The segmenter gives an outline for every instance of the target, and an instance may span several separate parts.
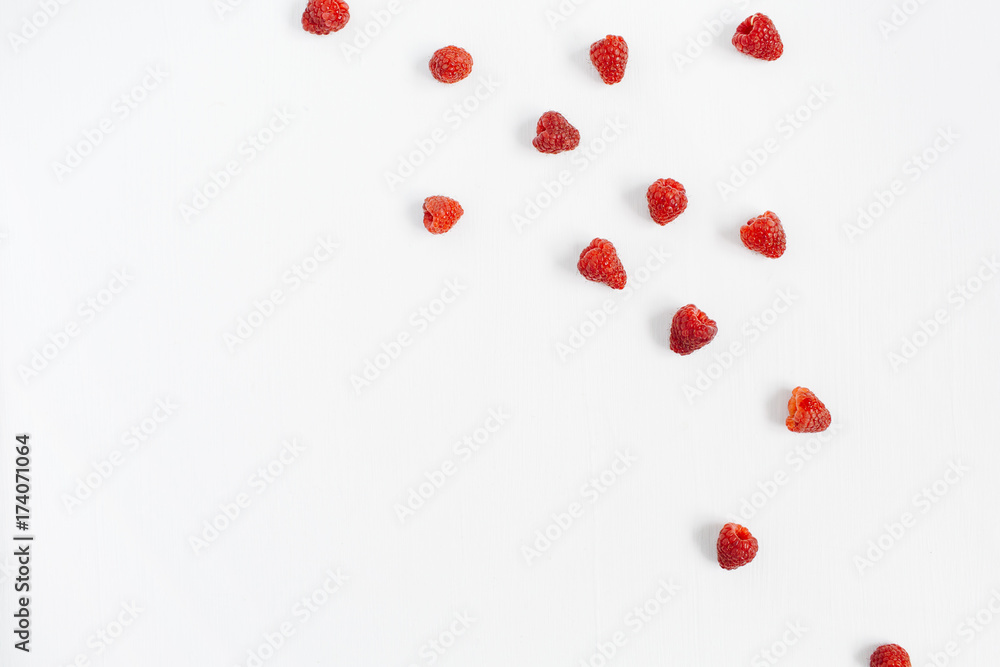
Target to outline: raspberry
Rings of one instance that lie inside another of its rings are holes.
[[[552,111],[548,111],[541,116],[537,124],[536,131],[537,135],[532,142],[536,149],[542,153],[555,154],[577,148],[580,142],[580,132],[574,127],[559,113]]]
[[[758,13],[749,17],[738,26],[732,40],[733,45],[742,53],[762,60],[771,61],[778,59],[783,54],[783,45],[779,35],[772,21],[764,14]]]
[[[649,212],[653,220],[658,224],[662,226],[672,221],[685,211],[688,202],[684,186],[672,179],[659,179],[648,188],[647,197]]]
[[[627,279],[625,271],[617,255],[615,248],[611,242],[596,237],[582,252],[578,264],[578,270],[587,279],[596,282],[601,282],[615,289],[624,289]]]
[[[598,71],[604,83],[613,84],[620,82],[624,75],[628,57],[628,47],[626,41],[621,36],[608,36],[592,44],[590,50],[590,57],[593,64]]]
[[[830,426],[832,419],[829,411],[813,392],[806,388],[796,386],[788,403],[788,409],[789,415],[786,419],[786,426],[791,432],[806,433],[823,432]]]
[[[673,317],[670,334],[670,349],[681,355],[688,355],[710,343],[718,332],[717,324],[702,311],[693,305],[689,304],[679,309]]]
[[[774,212],[769,211],[748,221],[740,230],[740,236],[743,243],[747,248],[770,258],[777,258],[782,256],[786,248],[786,236],[780,220]]]
[[[340,0],[309,0],[307,7],[304,12],[302,19],[303,28],[308,32],[319,35],[324,35],[341,30],[347,23],[350,17],[348,4]]]
[[[471,73],[473,65],[472,56],[462,48],[454,46],[447,46],[435,51],[429,62],[429,68],[435,79],[441,82],[450,84],[463,80]]]
[[[423,222],[427,230],[433,234],[442,234],[450,230],[465,212],[457,200],[442,196],[433,196],[425,199],[423,206],[424,216]]]
[[[873,653],[870,660],[870,667],[911,667],[911,663],[909,655],[901,646],[894,644],[879,646]]]
[[[718,561],[721,567],[727,570],[734,570],[751,562],[758,553],[758,541],[747,528],[739,524],[727,523],[721,529],[717,543]]]

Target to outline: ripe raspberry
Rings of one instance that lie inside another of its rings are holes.
[[[748,529],[741,525],[727,522],[721,529],[717,543],[718,561],[721,567],[727,570],[734,570],[751,562],[758,553],[758,542]]]
[[[427,230],[433,234],[442,234],[450,230],[465,212],[456,200],[442,196],[433,196],[425,199],[423,207],[424,213],[423,221]]]
[[[341,30],[347,23],[350,17],[348,4],[340,0],[309,0],[307,7],[304,12],[302,19],[303,28],[308,32],[319,35],[324,35]]]
[[[659,179],[650,186],[647,191],[647,197],[649,212],[653,220],[662,227],[675,219],[686,210],[688,202],[684,186],[672,179]]]
[[[911,667],[911,663],[909,655],[901,646],[894,644],[879,646],[873,653],[870,660],[870,667]]]
[[[670,349],[681,355],[688,355],[710,343],[718,332],[717,324],[702,311],[693,305],[689,304],[679,309],[673,317],[670,334]]]
[[[740,236],[743,243],[748,249],[758,252],[769,258],[777,258],[782,256],[786,248],[786,236],[780,220],[774,212],[769,211],[748,221],[740,230]]]
[[[749,17],[737,27],[732,42],[738,51],[752,57],[767,61],[777,60],[783,53],[783,45],[779,35],[772,21],[764,14],[758,13]]]
[[[535,148],[543,153],[555,154],[577,148],[580,142],[580,132],[574,127],[559,113],[552,111],[548,111],[541,116],[537,124],[536,131],[537,135],[532,142]]]
[[[615,289],[624,289],[627,277],[624,269],[611,242],[596,237],[583,251],[578,262],[578,270],[586,279],[596,282],[601,282]]]
[[[429,62],[429,68],[434,78],[443,83],[455,83],[464,79],[471,73],[473,65],[472,56],[464,49],[454,46],[447,46],[436,51]]]
[[[788,409],[789,415],[786,419],[786,427],[793,432],[804,433],[823,432],[830,426],[832,419],[830,412],[810,389],[796,386],[788,403]]]
[[[590,52],[590,58],[605,84],[614,84],[620,82],[624,75],[628,57],[628,47],[626,41],[620,36],[609,35],[591,45]]]

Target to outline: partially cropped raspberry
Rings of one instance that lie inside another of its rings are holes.
[[[464,79],[471,73],[473,65],[472,56],[465,50],[456,46],[446,46],[436,51],[429,62],[429,68],[434,78],[443,83],[455,83]]]
[[[580,132],[568,122],[562,114],[552,111],[548,111],[541,116],[536,127],[536,136],[532,142],[536,149],[543,153],[555,154],[577,148],[580,142]]]
[[[747,248],[770,258],[777,258],[782,256],[786,248],[786,236],[780,220],[777,215],[770,211],[767,212],[748,221],[740,230],[741,240]]]
[[[425,199],[423,207],[424,213],[423,221],[427,230],[433,234],[442,234],[450,230],[465,212],[457,200],[442,196],[433,196]]]
[[[911,667],[911,663],[909,655],[900,645],[893,644],[879,646],[873,653],[870,660],[870,667]]]
[[[658,179],[647,189],[647,200],[650,215],[655,222],[662,226],[672,221],[685,211],[688,204],[685,187],[673,179]]]
[[[319,35],[324,35],[341,30],[348,22],[350,17],[348,4],[340,0],[309,0],[307,7],[304,12],[302,19],[303,28],[308,32]]]
[[[737,27],[732,43],[740,52],[758,59],[769,61],[777,60],[783,54],[783,45],[779,34],[770,18],[763,14],[758,13],[749,17]]]
[[[591,45],[590,52],[590,57],[593,64],[599,73],[604,83],[609,84],[614,84],[619,82],[623,79],[628,58],[628,47],[626,41],[620,36],[609,35]]]
[[[745,526],[733,523],[726,523],[720,531],[717,543],[717,549],[718,561],[721,567],[727,570],[734,570],[751,562],[755,557],[758,551],[758,541]]]
[[[680,308],[675,314],[672,321],[669,341],[671,350],[681,355],[688,355],[710,343],[718,332],[717,324],[702,311],[694,305],[690,304]]]
[[[793,432],[804,433],[823,432],[830,426],[832,419],[830,412],[811,390],[803,387],[795,387],[788,403],[788,409],[789,415],[786,419],[786,427]]]
[[[591,243],[581,254],[578,264],[578,270],[587,279],[596,282],[600,282],[619,290],[625,288],[627,277],[624,269],[619,259],[615,248],[612,243],[604,239],[596,238]]]

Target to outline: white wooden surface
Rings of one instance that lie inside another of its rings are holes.
[[[37,0],[7,0],[0,9],[0,86],[5,98],[0,134],[0,293],[2,297],[2,471],[11,470],[14,433],[28,430],[34,441],[34,652],[26,657],[11,648],[11,558],[2,561],[3,665],[252,665],[267,636],[291,630],[267,665],[602,665],[599,647],[620,640],[608,665],[862,665],[878,642],[903,643],[920,666],[955,642],[948,665],[995,665],[1000,619],[973,632],[963,620],[1000,603],[997,428],[997,123],[996,3],[896,3],[917,11],[885,36],[895,3],[581,1],[553,27],[558,2],[356,1],[347,30],[321,39],[300,30],[300,0],[236,0],[222,16],[211,2],[68,2],[43,21]],[[785,41],[785,57],[771,64],[742,57],[727,42],[737,21],[758,10],[771,15]],[[576,255],[596,235],[615,242],[630,276],[630,290],[618,294],[575,274]],[[685,303],[695,303],[720,323],[717,340],[683,359],[665,346],[669,316]],[[835,427],[824,442],[785,431],[784,402],[797,384],[812,388],[833,412]],[[790,239],[785,257],[769,262],[739,245],[738,226],[768,208],[780,214]],[[713,560],[720,524],[737,516],[760,538],[760,555],[749,568],[724,573]],[[531,149],[534,122],[548,108],[560,111],[581,130],[587,149],[552,157]],[[590,43],[610,32],[627,37],[632,57],[621,85],[603,86],[585,58]],[[671,176],[686,185],[691,206],[663,229],[644,212],[647,184]],[[454,42],[475,55],[473,77],[452,87],[432,81],[425,64],[434,49]],[[434,238],[422,228],[420,202],[433,193],[456,197],[467,212],[452,233]],[[573,521],[530,565],[523,548],[571,509]],[[198,553],[191,543],[227,507],[241,499],[247,507]],[[374,13],[386,24],[350,62],[343,51]],[[430,478],[445,481],[403,522],[396,507]],[[104,649],[97,631],[113,632],[123,604],[140,606],[137,619]],[[385,176],[429,143],[435,150],[390,190]],[[351,381],[371,361],[384,367],[358,394]],[[241,319],[261,324],[235,346]],[[14,488],[6,472],[0,482],[6,509]],[[349,578],[327,595],[328,572]],[[89,153],[66,173],[72,149]],[[740,185],[723,198],[719,182]],[[875,213],[859,227],[859,207]]]

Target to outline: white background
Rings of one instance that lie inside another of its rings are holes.
[[[996,428],[998,291],[989,268],[1000,243],[993,192],[997,175],[997,3],[928,1],[888,36],[878,26],[895,11],[892,0],[841,3],[584,1],[553,27],[550,1],[403,0],[389,23],[350,62],[341,50],[386,2],[355,2],[347,29],[321,38],[300,29],[301,0],[244,0],[222,15],[211,2],[67,2],[46,20],[36,0],[6,0],[0,10],[2,339],[2,554],[11,552],[14,434],[33,435],[33,653],[13,651],[11,557],[2,558],[2,663],[14,665],[241,665],[287,620],[296,631],[265,665],[430,665],[427,644],[464,612],[476,620],[433,665],[578,665],[619,630],[628,638],[608,665],[756,665],[792,622],[808,628],[780,664],[863,665],[877,643],[900,642],[920,666],[954,640],[956,666],[994,665],[1000,650],[1000,618],[971,636],[958,626],[1000,591]],[[794,450],[811,440],[784,429],[785,401],[796,385],[811,387],[831,410],[836,428],[807,463]],[[751,566],[727,573],[714,562],[717,530],[760,488],[772,488],[746,523],[761,542]],[[579,251],[598,235],[615,243],[635,289],[623,294],[584,280],[574,269]],[[771,64],[741,56],[728,43],[737,21],[758,10],[774,18],[786,55]],[[669,317],[694,302],[720,324],[715,343],[686,358],[666,348]],[[771,208],[788,230],[788,252],[776,262],[748,252],[737,240],[740,224]],[[563,112],[584,136],[579,151],[548,157],[530,147],[535,122],[549,108]],[[631,54],[624,82],[605,87],[586,59],[590,43],[608,33],[625,35]],[[645,212],[644,188],[661,176],[682,181],[691,201],[686,213],[664,228]],[[434,50],[449,43],[466,47],[476,58],[472,77],[451,87],[432,80],[425,65]],[[421,200],[436,193],[458,198],[467,213],[450,233],[433,237],[421,226]],[[449,458],[458,470],[403,524],[394,508]],[[584,513],[530,565],[521,550],[575,501]],[[359,395],[350,379],[402,332],[413,340]],[[258,496],[249,480],[289,439],[306,449]],[[452,450],[498,407],[510,418],[468,462]],[[286,297],[271,316],[234,350],[225,339],[276,288]],[[292,610],[338,568],[350,579],[304,624]],[[619,451],[637,459],[593,504],[580,491]],[[243,492],[252,504],[197,554],[190,540]],[[385,178],[438,127],[447,138],[393,191]],[[181,209],[231,160],[242,167],[204,210],[186,220]],[[656,593],[662,577],[681,589],[637,634],[625,616]],[[297,290],[282,277],[311,254],[321,236],[340,246]],[[779,148],[726,199],[718,186],[773,137]],[[572,181],[526,228],[512,222],[565,169]],[[860,236],[848,229],[895,179],[906,189]],[[573,355],[558,351],[608,298],[616,310]],[[283,108],[295,116],[251,162],[245,144]],[[68,175],[55,168],[107,117],[113,128]],[[410,317],[433,304],[449,279],[465,288],[424,331]],[[124,602],[144,610],[100,655],[95,633],[113,626]],[[939,309],[946,319],[905,363],[890,361]],[[945,476],[952,461],[969,468],[932,506],[913,498]],[[87,307],[123,268],[131,281],[90,319]],[[861,573],[857,562],[880,537],[889,550]],[[911,158],[928,150],[937,161],[913,181]],[[897,539],[882,535],[908,511],[916,522]],[[145,426],[151,435],[132,452],[122,434]],[[592,144],[610,120],[625,126],[612,142]],[[658,271],[639,270],[658,248],[672,256]],[[464,103],[477,108],[458,124],[446,121],[447,110]],[[716,376],[702,396],[684,397],[702,373]],[[106,480],[92,474],[117,450],[122,456]],[[786,313],[769,311],[781,289],[795,296]],[[89,478],[96,488],[70,510],[66,503]],[[939,155],[930,147],[949,128],[958,137]],[[178,406],[152,429],[158,399]],[[164,81],[141,88],[149,66],[168,73]],[[718,356],[739,341],[744,351],[723,368]],[[79,332],[56,351],[60,331],[75,323]],[[476,101],[480,76],[500,84]],[[727,23],[717,39],[704,25],[722,16]],[[813,88],[832,96],[808,111]],[[144,98],[123,115],[121,95]],[[787,114],[808,118],[789,136]],[[973,278],[971,300],[954,291]],[[51,356],[27,375],[35,353]]]

